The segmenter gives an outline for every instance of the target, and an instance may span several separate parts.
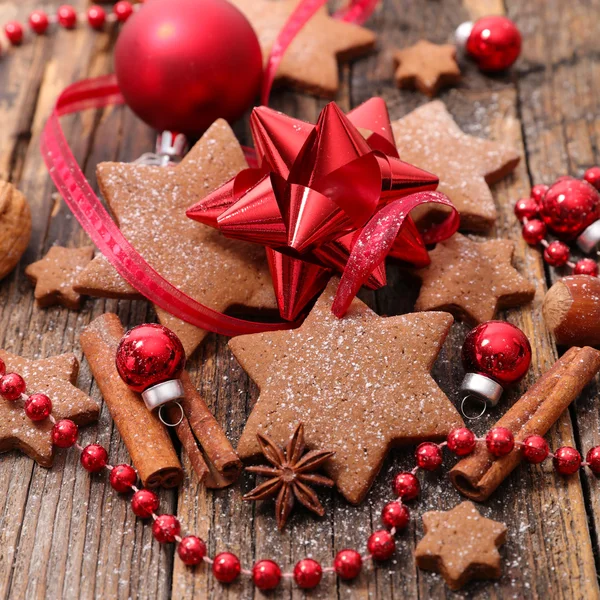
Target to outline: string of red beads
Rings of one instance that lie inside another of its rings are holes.
[[[587,454],[585,463],[576,448],[564,446],[552,454],[545,439],[538,435],[530,435],[521,442],[516,442],[511,431],[502,427],[494,427],[481,439],[466,427],[454,429],[443,443],[423,442],[415,450],[416,467],[412,471],[398,473],[393,482],[393,490],[398,497],[384,506],[381,516],[385,528],[372,533],[367,542],[367,553],[363,555],[353,549],[343,549],[336,554],[332,566],[324,568],[311,557],[298,561],[292,573],[283,573],[277,563],[268,559],[257,561],[250,570],[242,569],[239,558],[231,552],[221,552],[212,559],[208,556],[205,541],[194,535],[181,536],[181,524],[175,515],[157,513],[160,504],[158,496],[150,490],[137,488],[137,473],[133,467],[123,464],[113,466],[108,463],[108,453],[100,444],[93,444],[83,447],[78,444],[78,426],[69,419],[55,420],[51,413],[51,400],[43,394],[27,395],[25,380],[18,373],[6,373],[5,363],[0,359],[0,395],[7,401],[14,402],[21,399],[28,417],[35,421],[48,417],[54,423],[51,434],[53,444],[61,448],[75,447],[81,452],[80,461],[84,469],[93,474],[108,469],[110,486],[118,493],[134,492],[131,501],[132,512],[141,519],[153,518],[152,530],[154,538],[160,543],[177,543],[177,552],[183,563],[190,566],[205,562],[211,566],[214,577],[222,583],[231,583],[242,574],[250,576],[257,588],[265,591],[277,588],[282,578],[292,578],[301,589],[313,589],[319,584],[324,573],[334,573],[343,580],[349,580],[358,576],[365,560],[386,561],[395,553],[395,534],[409,524],[409,511],[404,502],[416,499],[420,494],[420,484],[416,474],[419,469],[435,472],[442,464],[442,451],[445,446],[460,458],[474,451],[477,443],[485,443],[489,452],[496,457],[506,456],[518,446],[526,461],[536,465],[551,457],[557,473],[570,476],[586,465],[595,474],[600,474],[600,446],[593,447]]]
[[[72,29],[76,27],[78,21],[86,21],[94,30],[101,30],[107,21],[125,22],[133,13],[134,7],[129,0],[121,0],[114,5],[111,15],[107,15],[106,11],[102,6],[96,5],[90,6],[85,14],[78,14],[73,6],[66,4],[59,7],[55,15],[49,15],[43,10],[35,10],[30,13],[28,20],[31,30],[38,35],[44,35],[51,23],[55,22],[65,29]],[[9,42],[14,46],[20,45],[24,38],[24,27],[19,21],[12,21],[5,24],[4,31]]]
[[[543,255],[544,261],[551,266],[558,267],[569,266],[575,274],[583,274],[593,276],[598,276],[599,272],[598,264],[591,258],[583,258],[574,263],[570,261],[570,250],[567,244],[558,240],[549,242],[545,239],[547,232],[547,226],[540,217],[540,205],[550,186],[538,184],[531,189],[530,197],[518,200],[514,208],[515,215],[523,223],[522,236],[529,245],[541,244],[544,248]],[[600,166],[595,166],[585,171],[583,179],[600,191]]]

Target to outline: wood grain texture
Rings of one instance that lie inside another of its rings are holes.
[[[463,82],[440,96],[465,132],[516,145],[524,157],[513,176],[492,187],[499,217],[492,235],[516,240],[516,266],[537,286],[533,304],[499,315],[524,329],[534,346],[533,366],[526,380],[506,394],[499,408],[472,428],[482,433],[558,356],[542,317],[541,304],[546,287],[561,274],[545,270],[538,251],[523,243],[511,205],[535,183],[548,183],[561,174],[580,175],[585,168],[599,161],[600,38],[596,35],[600,0],[505,0],[384,0],[367,25],[378,32],[378,52],[342,70],[338,102],[345,111],[376,94],[386,98],[394,120],[427,100],[419,94],[394,88],[392,52],[424,38],[437,43],[449,42],[457,24],[486,14],[508,12],[524,33],[523,55],[513,72],[492,77],[482,75],[471,62],[462,58]],[[0,598],[184,598],[263,598],[245,578],[228,587],[217,583],[205,567],[184,568],[172,549],[153,542],[149,527],[134,517],[127,502],[112,490],[103,475],[89,477],[79,466],[75,452],[60,452],[51,471],[38,467],[25,456],[13,452],[0,456]],[[87,300],[78,314],[61,308],[37,309],[31,287],[23,275],[24,266],[42,257],[51,245],[79,246],[89,242],[51,186],[38,150],[39,133],[61,88],[80,78],[110,72],[115,33],[110,27],[100,35],[83,26],[73,31],[54,31],[0,57],[0,176],[16,184],[30,201],[33,223],[31,242],[17,269],[0,284],[0,341],[4,349],[30,358],[72,351],[82,358],[77,336],[84,326],[106,310],[115,311],[126,327],[156,318],[146,302]],[[439,576],[417,570],[412,553],[422,531],[419,515],[428,510],[446,510],[461,501],[442,473],[423,476],[423,498],[413,506],[410,528],[398,537],[395,559],[374,569],[371,565],[350,585],[327,576],[309,598],[599,598],[597,545],[600,522],[600,481],[586,473],[568,480],[555,476],[551,467],[520,466],[481,508],[483,515],[509,524],[508,544],[502,549],[503,575],[498,582],[471,583],[461,594],[450,593]],[[298,510],[282,535],[276,531],[271,505],[243,503],[240,497],[254,486],[254,478],[247,474],[231,489],[208,492],[199,484],[185,456],[181,457],[187,480],[179,490],[161,491],[161,512],[175,511],[186,528],[206,539],[211,554],[227,549],[237,553],[247,568],[259,558],[273,558],[288,569],[307,555],[330,565],[337,550],[350,546],[363,550],[369,533],[379,526],[380,509],[390,497],[393,474],[414,464],[409,451],[399,449],[390,456],[364,504],[353,508],[334,492],[319,490],[327,513],[322,520]],[[231,439],[236,443],[258,392],[227,349],[225,338],[210,335],[190,361],[191,377]],[[153,133],[124,108],[75,115],[64,120],[66,135],[92,183],[96,163],[105,160],[131,161],[153,147]],[[582,452],[600,443],[598,383],[588,389],[548,436],[551,447],[574,443]],[[363,291],[360,296],[382,315],[410,311],[418,289],[392,264],[388,265],[389,287],[376,293]],[[467,326],[455,324],[434,370],[434,376],[451,399],[458,400],[462,370],[459,357]],[[98,425],[83,429],[83,443],[104,443],[114,464],[130,460],[105,406]],[[273,96],[272,107],[314,122],[325,101],[280,90]],[[25,16],[40,3],[36,0],[14,0],[0,4],[0,23]],[[84,360],[78,385],[96,399],[101,397]],[[305,598],[288,580],[281,584],[277,598]],[[250,141],[247,121],[235,125],[242,143]],[[49,10],[62,2],[53,0],[43,3]],[[76,0],[77,9],[84,10],[88,0]]]

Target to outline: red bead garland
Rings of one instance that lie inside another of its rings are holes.
[[[473,432],[465,427],[452,430],[447,437],[447,445],[449,450],[458,456],[465,456],[469,454],[474,450],[476,442],[476,438]]]
[[[311,589],[317,586],[321,580],[323,571],[321,565],[316,561],[307,557],[297,563],[294,569],[293,576],[296,583],[301,589]]]
[[[155,538],[159,543],[170,543],[175,542],[181,531],[180,523],[174,515],[164,514],[155,518],[152,528],[152,531]]]
[[[241,571],[241,567],[239,559],[233,554],[229,552],[222,552],[215,557],[212,567],[213,574],[217,580],[223,583],[230,583],[238,577]]]
[[[257,588],[263,590],[271,590],[277,587],[281,579],[282,575],[281,570],[275,562],[271,560],[261,560],[254,565],[252,571],[252,579]]]
[[[381,519],[384,524],[391,529],[394,528],[398,530],[404,529],[408,525],[409,519],[409,512],[407,507],[400,502],[396,501],[392,501],[385,505],[382,511]]]
[[[549,448],[547,442],[542,436],[536,435],[530,435],[523,441],[522,452],[525,460],[533,464],[537,464],[542,462],[549,456]]]
[[[158,510],[159,504],[158,496],[153,492],[147,489],[143,489],[135,492],[131,502],[132,509],[135,515],[141,518],[149,518]]]
[[[562,267],[569,261],[569,247],[563,242],[556,240],[548,244],[543,253],[544,260],[550,265],[556,267]]]
[[[121,464],[111,468],[109,479],[111,487],[119,493],[125,493],[130,491],[137,482],[137,472],[130,466],[125,464]]]
[[[63,5],[58,8],[57,15],[58,21],[60,25],[67,29],[71,29],[75,27],[77,19],[77,15],[75,10],[72,6],[68,5]]]
[[[522,236],[527,243],[531,245],[536,245],[542,241],[546,234],[546,227],[544,223],[538,219],[532,219],[525,222],[522,229]]]
[[[367,547],[369,552],[375,560],[383,561],[389,559],[395,551],[395,541],[391,533],[386,530],[380,530],[371,534],[368,540]]]
[[[24,379],[17,373],[7,373],[0,378],[0,394],[5,400],[14,401],[20,398],[23,393],[25,392],[26,386]]]
[[[556,451],[553,459],[556,470],[563,475],[571,475],[578,471],[582,463],[582,459],[580,453],[574,448],[566,446],[560,448]]]
[[[106,14],[104,10],[101,6],[95,5],[88,9],[87,18],[89,23],[92,28],[98,30],[102,29],[105,23],[106,19]]]
[[[80,462],[85,470],[91,473],[95,473],[104,469],[108,463],[108,455],[106,450],[99,444],[90,444],[83,449],[81,453]]]
[[[20,45],[22,42],[24,33],[22,25],[16,21],[12,21],[7,23],[4,27],[5,34],[12,45],[15,46]]]
[[[51,431],[52,443],[59,448],[68,448],[73,446],[77,442],[78,436],[78,427],[71,419],[63,419],[57,422],[56,422]]]
[[[29,419],[35,422],[45,420],[51,414],[52,408],[52,402],[48,396],[40,393],[41,394],[33,394],[25,401],[24,408],[25,412]]]
[[[207,553],[207,550],[204,541],[197,537],[192,535],[188,535],[182,539],[177,548],[178,554],[184,564],[191,566],[199,564],[203,560]]]
[[[417,448],[415,454],[416,462],[418,467],[429,471],[433,471],[440,467],[443,459],[439,445],[429,442],[423,442]]]
[[[133,13],[133,7],[129,1],[125,0],[121,0],[114,5],[113,11],[116,17],[119,22],[125,22]]]
[[[592,276],[597,277],[599,273],[599,268],[597,263],[593,259],[585,258],[578,261],[575,265],[573,271],[574,274],[579,275],[579,274]]]
[[[485,439],[487,447],[490,453],[497,457],[501,457],[510,453],[514,448],[514,437],[511,431],[503,427],[495,427],[488,432]]]
[[[403,500],[408,501],[417,498],[420,492],[420,483],[414,474],[409,472],[401,472],[395,477],[394,484],[394,490],[397,496]]]
[[[36,34],[41,35],[45,33],[49,25],[49,20],[47,14],[42,10],[35,10],[30,14],[29,19],[29,24],[32,29]]]
[[[362,566],[362,557],[356,550],[350,549],[344,549],[337,553],[334,562],[334,571],[341,579],[348,580],[356,578],[360,573]]]

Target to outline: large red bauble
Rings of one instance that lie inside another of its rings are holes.
[[[185,351],[178,337],[169,329],[157,324],[144,324],[133,328],[124,335],[119,344],[116,355],[116,367],[123,381],[134,391],[140,393],[152,386],[173,379],[177,379],[183,370],[186,362]]]
[[[489,321],[474,328],[467,334],[462,351],[462,359],[465,370],[469,372],[481,374],[504,386],[520,380],[528,370],[531,360],[531,348],[528,339],[520,329],[510,323],[499,321]]]
[[[490,16],[479,19],[475,22],[466,43],[466,50],[477,63],[480,69],[484,71],[494,72],[504,70],[511,66],[517,59],[521,50],[521,35],[515,24],[505,16]]]
[[[576,238],[587,227],[600,218],[600,195],[596,189],[586,181],[571,178],[567,178],[554,183],[546,193],[540,204],[540,215],[544,222],[550,230],[562,239],[569,240]]]
[[[226,0],[152,0],[128,19],[119,36],[115,49],[115,69],[119,85],[126,102],[139,117],[159,131],[167,130],[194,135],[202,134],[218,117],[236,121],[249,108],[258,94],[262,78],[262,54],[256,34],[243,14]]]

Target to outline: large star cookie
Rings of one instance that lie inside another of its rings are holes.
[[[278,68],[275,81],[283,82],[305,91],[329,97],[334,96],[339,88],[338,60],[347,61],[366,53],[374,47],[376,38],[374,33],[368,29],[331,18],[326,7],[321,7],[301,30],[287,49]],[[300,0],[231,0],[247,17],[257,34],[265,62],[277,37]]]
[[[494,224],[497,214],[492,195],[488,185],[501,179],[513,170],[519,162],[519,154],[513,149],[496,142],[468,135],[461,131],[441,101],[437,100],[426,104],[391,124],[401,159],[437,175],[440,180],[438,191],[448,195],[460,214],[461,230],[484,232],[490,229]],[[431,215],[431,209],[426,214]]]
[[[476,324],[492,319],[498,309],[518,306],[532,300],[535,294],[535,287],[520,274],[511,264],[515,246],[514,242],[501,239],[475,242],[459,233],[439,244],[430,252],[431,264],[425,268],[412,271],[423,282],[414,308],[419,311],[442,310],[450,312],[457,318]]]
[[[456,46],[450,44],[438,45],[425,40],[421,40],[414,45],[394,52],[394,58],[397,68],[394,77],[399,88],[415,88],[429,96],[435,96],[441,88],[456,83],[460,80],[461,74],[459,67],[456,61]]]
[[[7,372],[15,372],[21,375],[26,382],[28,394],[43,393],[49,396],[52,402],[52,414],[56,420],[67,418],[72,420],[79,425],[85,425],[97,420],[99,413],[99,405],[75,386],[79,368],[77,357],[70,353],[39,360],[29,360],[0,350],[0,357],[5,363]],[[48,419],[36,422],[31,421],[26,415],[21,400],[11,402],[0,397],[0,452],[18,449],[25,453],[41,465],[47,467],[52,466],[54,449],[51,439],[52,422]]]
[[[73,289],[75,280],[92,259],[95,249],[91,246],[79,248],[69,248],[53,246],[42,259],[27,266],[24,273],[35,285],[34,297],[39,306],[46,307],[58,304],[74,310],[79,309],[81,304],[81,295]]]
[[[197,223],[187,218],[185,211],[247,166],[241,148],[226,121],[220,120],[213,124],[179,165],[172,168],[119,163],[100,163],[97,168],[99,186],[123,233],[145,260],[174,285],[196,300],[220,312],[236,306],[275,309],[276,305],[264,249],[260,246],[228,239],[215,229]],[[137,295],[136,291],[119,276],[107,259],[100,255],[78,277],[75,289],[81,293],[106,297],[129,297]],[[180,320],[157,307],[159,320],[179,336],[188,354],[192,353],[205,336],[206,332]]]
[[[418,313],[387,318],[380,317],[356,298],[345,317],[338,320],[331,312],[331,305],[338,281],[332,280],[301,327],[292,331],[259,334],[236,337],[228,343],[238,361],[260,388],[260,395],[243,431],[238,447],[240,458],[249,459],[261,455],[256,433],[265,434],[282,446],[288,440],[299,423],[304,422],[306,446],[310,449],[328,448],[336,454],[326,462],[324,469],[348,501],[357,504],[365,497],[391,447],[445,437],[450,430],[463,424],[459,414],[429,373],[452,323],[452,317],[445,313]]]
[[[449,587],[454,590],[458,590],[472,579],[499,578],[501,571],[501,558],[497,548],[505,542],[507,528],[504,524],[482,517],[472,502],[466,501],[447,512],[437,511],[426,512],[423,516],[423,522],[425,535],[418,544],[415,550],[416,563],[420,568],[441,573]]]

